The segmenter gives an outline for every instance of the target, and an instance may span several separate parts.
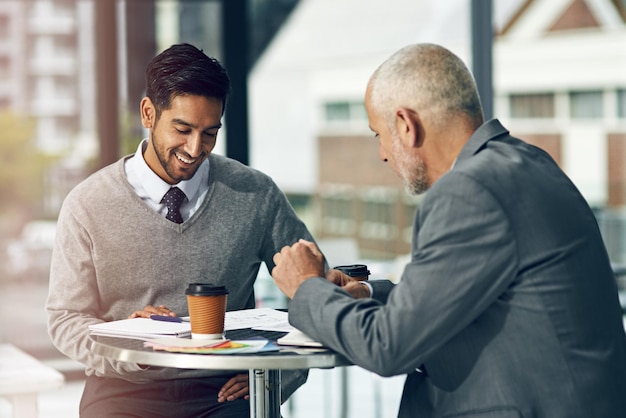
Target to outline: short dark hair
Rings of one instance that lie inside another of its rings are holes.
[[[224,111],[226,106],[226,101],[230,88],[230,80],[225,69],[217,60],[206,55],[201,49],[186,43],[174,45],[157,55],[148,65],[145,72],[146,95],[152,102],[155,107],[157,119],[163,110],[168,109],[173,98],[182,95],[197,95],[207,97],[212,97],[222,100]]]

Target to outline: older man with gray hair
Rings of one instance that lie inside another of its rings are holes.
[[[276,254],[272,274],[277,284],[291,300],[288,318],[293,325],[364,368],[384,376],[407,374],[399,417],[544,417],[555,418],[622,417],[626,412],[626,341],[615,280],[596,220],[584,198],[548,154],[510,135],[497,119],[485,122],[473,77],[460,59],[444,47],[422,43],[402,48],[376,70],[367,87],[365,100],[370,126],[379,142],[380,158],[399,174],[412,194],[426,193],[415,217],[411,257],[398,284],[371,280],[371,297],[358,298],[364,287],[336,270],[324,271],[323,256],[312,242],[302,240]]]

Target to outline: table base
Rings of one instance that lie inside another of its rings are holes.
[[[265,417],[263,418],[281,418],[280,410],[281,400],[281,379],[280,370],[264,369],[250,369],[249,374],[250,415],[251,418]]]

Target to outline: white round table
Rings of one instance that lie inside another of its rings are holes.
[[[306,348],[282,346],[279,351],[275,351],[252,354],[238,354],[216,355],[176,353],[157,351],[144,347],[142,340],[119,337],[93,336],[92,352],[112,360],[166,367],[193,369],[228,370],[248,370],[249,374],[250,414],[252,418],[280,418],[280,371],[290,369],[331,368],[338,366],[347,366],[352,364],[342,356],[330,350],[323,348]]]

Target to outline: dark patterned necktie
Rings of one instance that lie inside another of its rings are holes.
[[[170,188],[161,201],[162,204],[165,204],[168,210],[166,217],[166,219],[179,224],[183,222],[182,216],[180,212],[180,207],[182,203],[186,196],[183,191],[176,187]]]

